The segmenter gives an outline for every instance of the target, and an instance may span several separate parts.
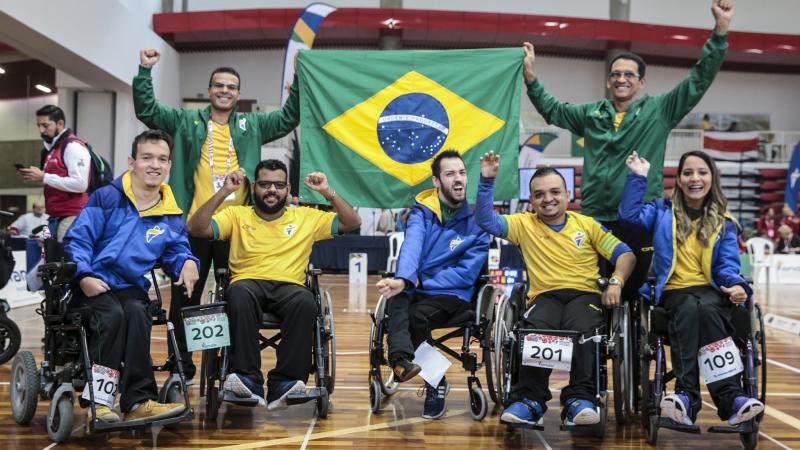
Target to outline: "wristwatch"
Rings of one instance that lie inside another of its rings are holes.
[[[623,279],[615,275],[612,275],[608,280],[608,284],[611,285],[616,285],[620,287],[621,288],[623,288],[625,283]]]

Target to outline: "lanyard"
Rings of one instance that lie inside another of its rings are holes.
[[[212,179],[213,180],[215,175],[214,170],[213,143],[213,133],[212,122],[213,121],[209,120],[208,125],[208,133],[207,143],[209,159],[210,171]],[[232,156],[234,149],[233,141],[231,136],[230,140],[229,138],[228,150],[225,173],[220,177],[224,178],[230,171],[231,166]]]

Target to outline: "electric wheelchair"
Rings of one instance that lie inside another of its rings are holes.
[[[626,301],[612,311],[606,310],[606,325],[591,336],[581,336],[578,332],[566,330],[541,330],[525,329],[521,327],[521,319],[527,308],[527,285],[518,282],[507,294],[502,296],[498,302],[492,338],[493,346],[492,350],[495,367],[496,395],[502,405],[508,406],[512,403],[510,397],[512,386],[517,383],[522,354],[522,343],[528,334],[537,333],[570,339],[575,346],[592,342],[597,348],[595,364],[595,403],[600,422],[593,425],[566,425],[562,422],[560,428],[564,430],[587,431],[601,438],[605,436],[608,411],[608,359],[612,359],[614,396],[614,411],[617,425],[622,425],[632,420],[638,406],[634,395],[636,384],[633,371],[633,348],[631,336],[631,305]],[[506,424],[510,427],[523,427],[535,429],[544,429],[538,425],[528,425]],[[597,283],[602,291],[607,285],[607,278],[598,278]]]
[[[667,391],[667,383],[675,379],[675,375],[671,370],[667,371],[665,347],[669,345],[668,332],[669,317],[665,309],[641,298],[634,311],[636,335],[636,345],[639,356],[639,378],[641,382],[638,389],[641,411],[641,422],[646,432],[648,444],[656,445],[659,428],[666,428],[682,432],[698,434],[701,429],[696,425],[680,424],[666,417],[661,417],[660,403]],[[743,390],[748,397],[757,399],[766,405],[767,373],[766,362],[766,343],[763,318],[761,308],[753,299],[749,299],[744,308],[731,306],[732,310],[731,320],[735,331],[732,337],[743,363],[741,379]],[[763,417],[763,412],[753,418],[734,426],[711,426],[707,432],[718,433],[739,434],[744,449],[755,449],[758,443],[759,425]],[[651,276],[648,281],[650,290],[650,299],[655,297],[655,279]]]
[[[494,402],[498,403],[495,393],[492,366],[490,333],[493,323],[496,290],[488,282],[488,276],[484,275],[478,279],[472,304],[474,308],[468,309],[453,317],[445,324],[434,329],[455,329],[434,340],[429,329],[426,340],[429,344],[461,362],[464,369],[470,373],[468,377],[468,390],[471,417],[476,420],[482,420],[488,412],[488,403],[476,372],[484,368],[486,372],[487,387]],[[375,414],[380,411],[383,397],[390,397],[398,390],[399,384],[388,361],[388,328],[387,299],[380,295],[374,311],[370,314],[372,322],[370,334],[369,355],[370,360],[369,379],[369,393],[371,409]],[[459,352],[448,347],[444,342],[457,337],[462,337],[462,344]],[[479,343],[481,355],[479,362],[478,356],[469,346],[475,342]],[[384,273],[384,277],[392,277],[393,273]]]
[[[35,413],[39,398],[50,400],[46,423],[49,438],[56,443],[65,442],[72,434],[74,417],[74,404],[79,392],[88,389],[90,414],[86,424],[87,432],[106,432],[126,430],[148,426],[168,426],[195,417],[186,392],[185,379],[181,367],[179,354],[170,354],[164,364],[152,368],[156,371],[168,371],[174,363],[179,369],[178,373],[170,375],[159,391],[159,400],[185,404],[183,412],[177,416],[158,420],[145,419],[114,422],[105,422],[97,419],[95,400],[96,396],[92,373],[92,364],[89,356],[86,329],[90,315],[89,309],[75,305],[73,291],[70,281],[77,267],[73,262],[50,262],[40,266],[38,273],[44,285],[45,297],[36,312],[43,317],[45,327],[44,340],[44,356],[39,369],[31,351],[21,351],[14,360],[11,372],[11,397],[12,414],[16,423],[24,425],[30,423]],[[157,299],[151,301],[149,309],[154,318],[153,325],[166,325],[168,338],[175,348],[174,326],[166,319],[166,313],[162,308],[161,296],[153,269],[151,275]]]
[[[318,281],[323,270],[310,267],[306,271],[306,286],[313,294],[318,306],[316,320],[313,328],[312,371],[315,381],[315,387],[304,391],[290,394],[286,400],[289,405],[304,403],[315,399],[318,418],[327,418],[330,406],[330,398],[335,386],[336,353],[334,320],[331,296],[328,291],[322,291]],[[241,398],[223,389],[223,383],[228,374],[229,346],[203,350],[201,368],[201,394],[206,398],[205,411],[207,420],[216,420],[222,401],[244,406],[256,406],[258,401],[251,398]],[[228,286],[229,275],[227,267],[215,270],[216,288],[209,304],[183,308],[184,317],[192,312],[205,309],[223,312],[225,305],[225,296]],[[264,312],[260,330],[280,330],[282,320],[274,313]],[[259,335],[260,349],[272,348],[277,350],[282,334],[278,332],[271,336]]]
[[[21,334],[19,329],[15,322],[7,316],[7,312],[11,309],[8,303],[5,299],[0,299],[0,364],[3,364],[13,358],[19,349],[21,341]],[[12,275],[15,263],[11,248],[8,244],[9,237],[5,232],[0,230],[0,289],[6,286]],[[0,213],[5,213],[5,211],[0,211]]]

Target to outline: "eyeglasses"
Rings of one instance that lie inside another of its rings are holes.
[[[239,86],[235,84],[225,84],[216,82],[211,84],[212,89],[223,90],[221,89],[226,88],[231,91],[237,91],[239,88]]]
[[[263,181],[256,181],[255,183],[260,189],[264,189],[264,190],[268,189],[272,186],[274,186],[276,190],[281,190],[286,188],[288,183],[284,182],[279,182],[265,181],[261,180]]]
[[[624,78],[628,80],[637,79],[639,78],[639,75],[633,72],[626,71],[624,72],[614,71],[609,73],[608,77],[610,78],[608,79],[618,80],[622,78]]]

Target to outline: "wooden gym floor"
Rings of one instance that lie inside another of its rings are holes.
[[[420,417],[423,398],[416,395],[422,381],[411,381],[385,402],[379,415],[370,413],[367,378],[368,368],[369,310],[375,306],[378,296],[373,286],[378,277],[371,277],[367,290],[354,289],[351,293],[345,275],[325,275],[321,283],[333,294],[337,352],[336,386],[328,419],[317,419],[313,402],[278,412],[223,405],[217,421],[205,421],[204,406],[197,384],[190,388],[191,401],[196,413],[195,420],[181,423],[173,429],[147,429],[134,432],[87,435],[84,430],[85,412],[77,407],[72,440],[57,446],[49,442],[45,428],[48,401],[40,401],[35,417],[29,426],[16,425],[11,416],[9,399],[10,361],[0,368],[0,449],[93,448],[226,449],[285,448],[441,448],[448,445],[458,448],[649,448],[640,425],[617,426],[610,410],[605,440],[559,431],[558,425],[560,409],[557,391],[546,415],[544,431],[509,431],[498,423],[500,411],[489,400],[490,412],[482,422],[470,419],[466,387],[466,374],[456,361],[447,374],[452,387],[448,400],[448,413],[442,420],[425,420]],[[766,414],[761,426],[760,449],[800,449],[800,336],[767,327],[769,385]],[[708,396],[704,393],[704,407],[697,424],[705,431],[698,436],[662,429],[659,433],[658,448],[711,448],[728,449],[740,447],[738,435],[706,434],[707,426],[720,424]],[[763,285],[757,289],[757,297],[766,312],[800,320],[800,305],[796,300],[796,287],[772,285],[768,299]],[[10,314],[23,331],[22,349],[33,351],[38,363],[41,359],[42,321],[32,306],[13,310]],[[162,327],[155,329],[152,346],[154,360],[163,360],[166,355],[165,332]],[[566,385],[566,373],[554,372],[550,382],[552,389]],[[263,353],[263,367],[267,370],[274,365],[274,351]],[[194,360],[199,366],[199,354]]]

